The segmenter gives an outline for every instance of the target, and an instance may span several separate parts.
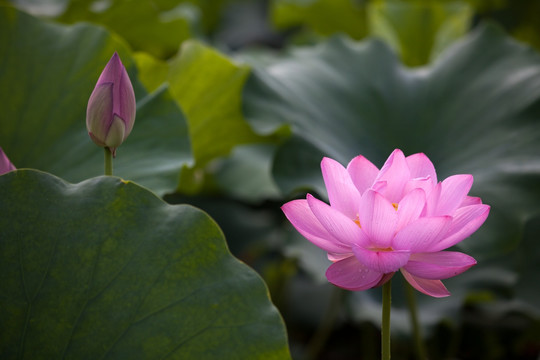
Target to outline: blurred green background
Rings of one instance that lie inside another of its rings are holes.
[[[434,163],[440,179],[456,173],[472,173],[476,179],[471,193],[493,207],[488,222],[459,248],[477,258],[479,264],[461,276],[445,281],[453,296],[442,300],[416,294],[429,359],[540,359],[540,53],[540,2],[535,0],[404,1],[306,0],[241,1],[225,0],[0,0],[0,95],[4,108],[0,114],[0,144],[17,168],[39,168],[74,183],[101,174],[102,155],[89,140],[83,125],[86,103],[100,72],[114,51],[118,51],[131,76],[138,100],[137,119],[132,135],[118,151],[114,174],[149,188],[170,203],[190,203],[208,212],[223,230],[232,253],[260,273],[286,323],[293,359],[378,359],[379,349],[380,288],[358,293],[345,292],[328,284],[323,276],[328,263],[323,252],[298,235],[286,221],[279,208],[285,202],[310,192],[326,198],[318,163],[324,155],[344,163],[361,153],[379,166],[395,147],[407,153],[425,152]],[[394,359],[416,359],[402,283],[395,280],[392,320]]]

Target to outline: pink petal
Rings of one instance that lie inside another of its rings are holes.
[[[337,286],[348,290],[357,291],[366,290],[376,286],[383,276],[383,274],[373,271],[367,268],[354,257],[349,257],[349,258],[336,262],[327,269],[326,274],[328,281]]]
[[[102,146],[100,143],[104,144],[110,127],[113,120],[113,83],[100,83],[98,80],[98,84],[94,89],[89,99],[87,109],[86,125],[89,133],[100,142],[98,145]]]
[[[382,278],[379,281],[374,287],[378,287],[383,285],[391,279],[395,273],[386,273],[388,274],[384,274]]]
[[[425,252],[430,251],[434,243],[438,242],[447,232],[452,222],[452,217],[446,216],[439,217],[424,217],[410,223],[399,231],[396,235],[391,246],[395,249],[404,250],[408,250],[412,252]]]
[[[327,257],[329,261],[335,262],[343,260],[355,255],[351,252],[348,253],[327,253]]]
[[[486,220],[490,210],[490,205],[480,204],[478,205],[472,205],[460,208],[455,211],[453,218],[445,238],[438,242],[433,244],[427,249],[423,251],[434,252],[444,250],[458,243],[468,237],[478,229]]]
[[[340,211],[352,219],[357,217],[360,198],[360,194],[351,179],[347,170],[335,160],[328,158],[323,158],[321,165],[322,172],[330,203],[332,207]]]
[[[409,223],[418,219],[422,212],[425,206],[426,198],[425,192],[421,189],[417,188],[408,193],[399,203],[397,213],[398,217],[397,230],[398,231],[403,227]]]
[[[473,183],[473,175],[454,175],[444,180],[441,184],[441,192],[435,209],[433,215],[453,215],[454,210],[458,209],[468,193]]]
[[[104,143],[105,141],[106,146],[110,148],[114,156],[114,149],[121,145],[121,144],[125,138],[125,133],[126,129],[125,127],[125,123],[122,119],[115,115],[114,114],[113,119],[106,137]]]
[[[412,191],[416,189],[422,189],[426,195],[426,199],[428,198],[436,184],[435,185],[430,177],[426,177],[424,178],[417,178],[409,180],[405,185],[404,190],[404,194],[407,194]]]
[[[420,278],[413,275],[408,272],[402,268],[401,271],[406,280],[416,289],[421,292],[427,295],[439,298],[440,297],[445,297],[450,295],[450,293],[443,284],[440,280],[432,280]]]
[[[411,177],[410,171],[404,156],[401,150],[396,149],[389,157],[381,169],[375,181],[386,181],[387,185],[383,193],[381,192],[391,203],[398,203],[402,198],[405,185]]]
[[[294,200],[284,204],[281,208],[285,215],[298,232],[318,247],[328,252],[341,253],[351,252],[350,248],[347,247],[342,244],[330,234],[326,230],[319,222],[313,214],[306,200]]]
[[[368,190],[363,196],[360,202],[359,217],[360,225],[369,238],[373,246],[383,249],[391,246],[392,240],[394,236],[398,218],[397,212],[391,203],[380,194],[372,190]]]
[[[101,73],[96,84],[98,86],[104,83],[112,83],[119,82],[121,76],[123,65],[117,53],[115,52],[110,59]]]
[[[441,192],[442,187],[442,183],[437,183],[434,187],[433,186],[429,195],[426,191],[427,198],[426,203],[426,207],[423,216],[435,216]]]
[[[125,130],[124,141],[132,130],[135,121],[136,113],[136,101],[134,91],[126,69],[122,66],[121,77],[117,87],[117,92],[115,100],[115,106],[117,106],[115,113],[124,120],[126,129]],[[119,57],[117,61],[120,61]]]
[[[477,197],[466,196],[463,201],[460,205],[460,207],[465,207],[465,206],[482,204],[482,202],[481,198]]]
[[[307,202],[311,210],[321,225],[336,239],[349,246],[357,243],[364,244],[368,244],[369,240],[365,234],[355,222],[344,214],[321,201],[308,194],[307,197]]]
[[[385,190],[387,186],[387,181],[376,181],[378,182],[374,182],[370,190],[371,190],[375,191],[379,193],[383,193]]]
[[[406,157],[406,161],[410,171],[410,175],[412,179],[419,178],[430,178],[433,184],[437,184],[437,177],[435,169],[432,162],[430,160],[424,153],[417,153]]]
[[[398,270],[408,262],[411,253],[407,251],[381,251],[366,249],[359,246],[353,246],[352,248],[356,258],[368,268],[376,272],[383,273],[383,274],[392,273]]]
[[[136,107],[135,97],[133,88],[126,70],[121,61],[117,53],[115,52],[100,75],[96,87],[97,87],[105,83],[112,83],[113,85],[111,102],[113,102],[113,106],[111,116],[114,114],[120,117],[125,123],[126,128],[125,135],[127,137],[131,131],[134,123]]]
[[[7,156],[3,151],[1,147],[0,148],[0,175],[4,174],[11,171],[16,170],[15,166],[13,165]]]
[[[377,175],[380,170],[368,160],[364,157],[360,155],[352,159],[347,166],[347,170],[353,182],[360,194],[363,194],[366,190],[372,186]]]
[[[404,268],[407,271],[412,275],[425,279],[436,280],[444,279],[452,277],[462,273],[472,266],[476,264],[476,260],[470,256],[457,252],[443,251],[445,252],[423,253],[412,254],[408,263]]]

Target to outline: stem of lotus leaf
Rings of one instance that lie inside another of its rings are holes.
[[[406,288],[406,292],[407,302],[409,309],[413,331],[413,334],[415,342],[417,357],[417,359],[422,360],[426,359],[426,353],[424,345],[422,339],[421,330],[418,319],[418,315],[416,301],[415,291],[413,287],[407,282],[405,284]]]
[[[340,304],[342,300],[343,290],[335,286],[332,290],[330,301],[325,313],[315,333],[310,341],[308,346],[306,359],[318,359],[321,351],[325,345],[332,332],[336,319],[339,314]]]
[[[104,148],[105,152],[105,158],[104,156],[105,163],[105,175],[113,176],[112,175],[113,170],[112,159],[112,154],[111,150],[107,147]]]
[[[381,333],[382,341],[381,346],[382,356],[382,360],[390,360],[391,357],[390,352],[390,323],[391,301],[391,280],[390,280],[384,284],[382,290],[383,294],[382,313],[382,320]]]

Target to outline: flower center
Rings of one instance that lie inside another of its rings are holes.
[[[392,205],[397,212],[398,209],[398,203],[392,203]]]
[[[376,247],[370,247],[367,249],[372,251],[379,252],[390,252],[395,250],[391,247],[382,248]]]

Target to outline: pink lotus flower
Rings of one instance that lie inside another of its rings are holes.
[[[1,147],[0,149],[0,175],[4,174],[11,171],[16,170],[15,166],[14,166],[6,155],[3,151]]]
[[[134,125],[136,110],[136,102],[133,88],[128,75],[116,51],[101,74],[88,102],[86,121],[88,131],[91,138],[97,145],[110,148],[114,157],[117,148],[127,137],[130,133]]]
[[[283,205],[282,209],[293,226],[307,239],[328,253],[328,257],[333,263],[326,272],[327,279],[336,286],[350,290],[364,290],[385,284],[398,269],[410,284],[420,292],[436,297],[444,297],[450,294],[440,280],[456,276],[477,263],[473,258],[460,252],[442,251],[458,243],[476,231],[486,220],[490,207],[482,203],[480,198],[467,196],[473,182],[473,175],[454,175],[438,183],[434,166],[425,154],[419,153],[405,157],[401,150],[395,149],[380,170],[363,156],[358,156],[351,161],[346,168],[332,159],[324,158],[321,164],[322,172],[331,206],[308,194],[307,199],[294,200]]]

